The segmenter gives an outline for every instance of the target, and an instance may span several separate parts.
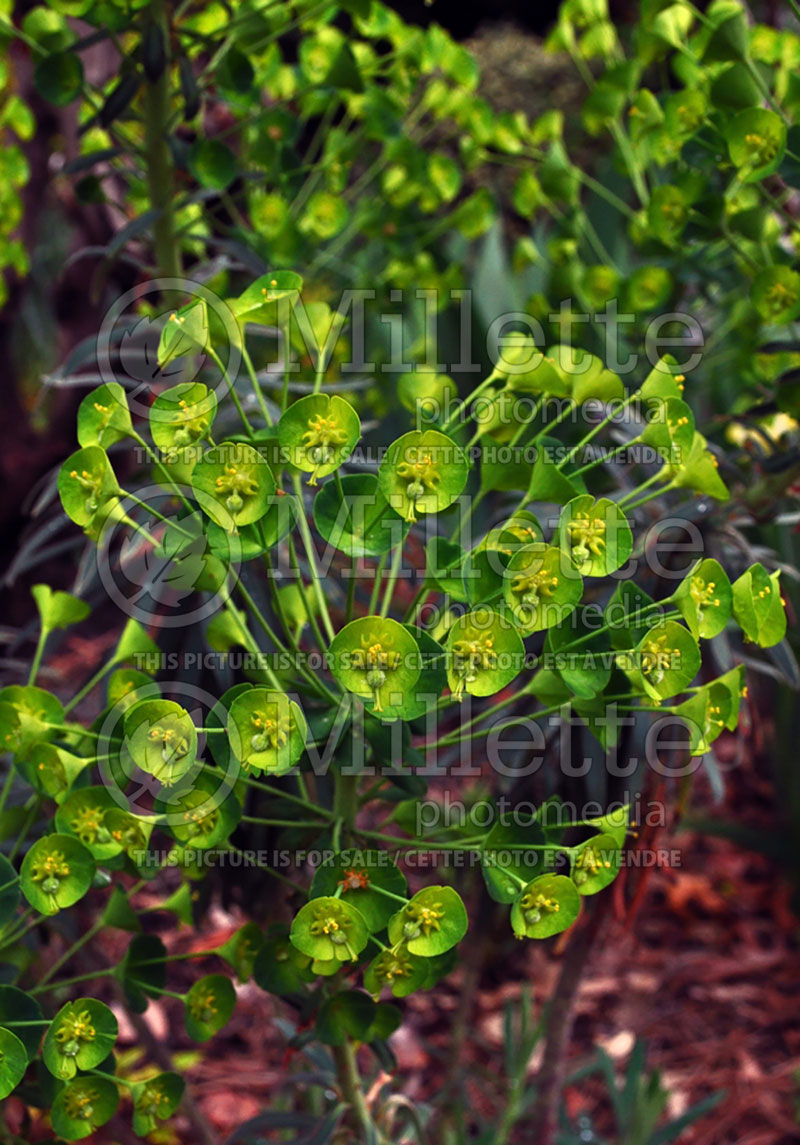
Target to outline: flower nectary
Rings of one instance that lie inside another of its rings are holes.
[[[102,476],[91,473],[84,468],[80,473],[76,470],[70,471],[70,477],[78,483],[85,494],[84,507],[88,515],[93,515],[98,510],[102,489]]]
[[[347,869],[343,872],[344,878],[338,882],[344,889],[345,892],[350,890],[367,889],[370,884],[369,876],[366,870]]]
[[[424,906],[411,901],[403,910],[403,932],[405,940],[412,940],[421,936],[428,937],[432,933],[441,929],[440,922],[445,913],[441,903],[436,902]]]
[[[701,575],[696,575],[691,578],[690,585],[690,595],[697,612],[698,620],[702,621],[702,614],[705,609],[712,608],[718,608],[722,605],[720,599],[716,592],[716,583],[712,581],[705,581]]]
[[[90,845],[96,843],[104,844],[111,840],[111,835],[104,822],[104,810],[99,807],[84,804],[76,810],[70,822],[71,829],[83,843]]]
[[[88,1085],[77,1086],[73,1085],[65,1095],[64,1106],[67,1115],[72,1119],[80,1121],[91,1121],[94,1114],[94,1103],[98,1098],[98,1093]]]
[[[585,847],[578,855],[575,861],[575,868],[573,872],[573,881],[580,886],[587,882],[589,878],[597,875],[601,869],[607,869],[611,868],[611,862],[590,847]]]
[[[193,992],[188,1001],[189,1012],[195,1021],[202,1024],[209,1024],[213,1023],[218,1013],[218,1000],[215,991],[211,988],[200,987]]]
[[[55,901],[55,896],[58,892],[62,880],[70,876],[70,867],[61,851],[53,851],[38,857],[32,862],[32,878],[34,882],[39,884],[41,891]]]
[[[759,133],[751,132],[745,135],[745,142],[752,156],[751,160],[753,167],[757,168],[770,164],[776,157],[778,153],[778,141],[770,136],[764,136]]]
[[[408,955],[401,951],[387,951],[382,952],[374,962],[373,969],[375,976],[379,982],[390,986],[395,980],[412,977],[414,970],[414,965]]]
[[[215,478],[215,487],[220,494],[225,496],[225,504],[228,510],[234,515],[240,512],[244,507],[244,498],[255,496],[258,491],[258,485],[252,474],[242,470],[234,465],[226,465],[224,473]]]
[[[384,649],[382,642],[374,637],[368,635],[361,638],[361,648],[354,651],[352,655],[352,664],[355,669],[366,674],[366,683],[373,695],[374,711],[379,712],[383,711],[380,692],[386,682],[388,671],[397,671],[401,662],[401,656],[399,652],[389,649]]]
[[[475,682],[480,671],[490,671],[497,667],[498,659],[497,653],[494,649],[494,638],[488,634],[457,640],[452,644],[452,671],[457,680],[452,693],[457,700],[461,700],[466,686]]]
[[[308,428],[303,434],[301,440],[310,462],[314,467],[308,482],[309,485],[317,485],[317,476],[321,467],[334,461],[336,448],[344,445],[347,440],[347,434],[335,418],[318,414],[307,421]]]
[[[584,566],[594,556],[601,556],[606,545],[606,522],[602,518],[583,515],[574,517],[567,525],[567,530],[570,543],[572,547],[572,557],[579,568]]]
[[[435,465],[431,451],[416,447],[406,455],[407,459],[399,463],[396,468],[397,476],[403,481],[408,482],[405,493],[409,503],[406,515],[406,520],[413,523],[416,519],[415,507],[418,501],[428,492],[435,492],[442,477]]]
[[[349,943],[347,931],[352,928],[353,920],[337,902],[330,902],[317,908],[314,913],[314,918],[310,925],[310,934],[315,937],[326,937],[335,945],[349,948]]]
[[[650,679],[654,685],[663,682],[666,672],[675,666],[676,658],[680,658],[680,649],[667,647],[668,636],[666,633],[653,637],[643,643],[640,653],[640,671]]]
[[[155,745],[160,743],[161,747],[160,752],[161,758],[164,764],[169,765],[185,757],[189,751],[189,744],[187,739],[172,727],[156,725],[149,729],[147,736],[148,740]]]
[[[532,617],[541,606],[543,598],[548,598],[552,596],[559,583],[559,577],[543,567],[534,572],[522,572],[515,575],[511,582],[511,592],[519,598],[519,605],[525,612],[529,611]]]
[[[96,1038],[96,1032],[89,1011],[84,1011],[67,1013],[62,1020],[55,1034],[55,1039],[59,1046],[62,1054],[67,1057],[73,1058],[77,1056],[83,1044],[91,1043]]]
[[[539,922],[544,914],[557,913],[560,909],[560,905],[557,899],[551,898],[540,892],[535,893],[528,891],[521,896],[520,905],[526,924],[533,925]]]
[[[174,418],[175,430],[173,438],[174,449],[170,456],[172,460],[177,454],[177,450],[193,444],[205,437],[209,428],[209,417],[197,413],[197,404],[189,406],[185,399],[181,399],[178,403],[178,408],[175,412]]]
[[[254,730],[250,740],[250,745],[253,752],[262,752],[271,749],[277,750],[286,746],[291,729],[289,716],[278,713],[277,705],[273,705],[271,714],[264,712],[253,712],[250,717]]]
[[[171,1107],[170,1099],[161,1087],[157,1080],[146,1084],[136,1103],[137,1110],[146,1117],[155,1118],[160,1116],[159,1111],[162,1106],[167,1108]]]

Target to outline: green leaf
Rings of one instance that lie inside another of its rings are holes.
[[[63,508],[68,517],[83,528],[91,525],[99,512],[111,499],[119,496],[120,489],[112,468],[105,452],[100,446],[90,445],[77,451],[62,464],[58,477],[58,489]]]
[[[521,874],[530,874],[541,862],[541,854],[535,849],[522,849],[522,845],[533,847],[546,844],[545,835],[534,814],[526,821],[520,822],[521,814],[513,812],[513,821],[505,821],[499,817],[484,840],[482,856],[482,872],[490,897],[497,902],[511,904],[519,897]]]
[[[395,950],[383,950],[365,971],[363,981],[365,990],[377,1001],[383,989],[388,988],[395,997],[401,998],[407,996],[424,985],[428,976],[429,968],[427,960],[410,954],[402,948]]]
[[[28,1056],[24,1045],[18,1036],[6,1028],[0,1028],[0,1100],[4,1099],[14,1090],[25,1074],[28,1063]]]
[[[341,886],[340,900],[356,906],[372,934],[381,931],[397,908],[395,896],[407,897],[407,885],[404,875],[386,852],[351,850],[334,855],[331,859],[325,858],[314,874],[309,894],[311,900],[321,897],[333,897]]]
[[[166,982],[166,948],[158,936],[147,934],[135,935],[126,950],[123,960],[116,969],[115,975],[123,985],[128,1001],[136,1013],[142,1013],[146,1010],[149,998],[158,998]]]
[[[32,907],[45,915],[52,915],[80,900],[90,888],[95,872],[95,863],[89,851],[76,839],[66,835],[52,834],[38,839],[29,850],[22,863],[20,886],[23,894]]]
[[[784,638],[786,630],[786,616],[779,585],[780,571],[768,573],[760,563],[756,563],[737,579],[732,586],[734,619],[739,623],[747,640],[766,648],[776,645]]]
[[[535,879],[527,885],[514,903],[511,913],[511,923],[514,933],[519,937],[542,939],[565,931],[576,919],[580,911],[580,897],[572,880],[565,876],[546,874]]]
[[[226,1025],[232,1015],[236,1002],[235,990],[229,978],[223,975],[213,974],[200,979],[192,985],[186,997],[184,1019],[187,1032],[190,1038],[198,1042],[206,1042]]]
[[[104,1003],[91,998],[80,998],[64,1005],[54,1018],[46,1033],[42,1054],[44,1062],[50,1072],[59,1079],[68,1080],[74,1077],[79,1069],[85,1071],[98,1067],[111,1052],[118,1036],[118,1025],[113,1013]]]
[[[388,926],[389,941],[394,945],[404,943],[410,954],[431,957],[442,954],[458,944],[467,932],[468,926],[467,914],[461,898],[453,888],[448,886],[428,886],[414,895],[410,902],[390,919]]]
[[[171,313],[162,327],[157,354],[158,365],[162,368],[177,359],[187,355],[205,351],[209,340],[209,326],[208,307],[205,299],[196,299],[178,310]]]
[[[188,160],[188,168],[202,186],[213,190],[224,191],[233,183],[237,176],[238,168],[236,156],[229,147],[217,140],[208,139],[196,142],[189,151]]]
[[[282,997],[304,993],[306,985],[315,978],[310,969],[311,958],[296,948],[287,936],[268,937],[259,951],[254,964],[253,973],[255,981],[262,989]]]
[[[300,952],[320,961],[355,961],[369,940],[369,927],[357,907],[334,897],[319,897],[310,901],[302,907],[292,922],[290,937],[292,943]]]
[[[76,54],[69,52],[62,52],[54,55],[46,56],[37,63],[34,72],[34,85],[39,94],[47,101],[59,107],[65,106],[74,100],[80,94],[84,76],[81,60]]]
[[[351,557],[377,556],[387,552],[403,541],[409,526],[390,506],[378,487],[377,477],[370,474],[354,474],[341,477],[341,494],[336,482],[326,482],[313,501],[313,515],[316,526],[323,539]]]
[[[754,108],[740,111],[728,124],[725,132],[731,161],[738,170],[739,178],[746,183],[760,181],[777,170],[783,159],[786,149],[787,127],[779,115],[765,108]]]
[[[215,393],[199,381],[180,384],[163,391],[156,397],[149,414],[149,426],[155,445],[165,453],[168,462],[178,460],[181,451],[197,444],[209,435],[217,409],[217,398]],[[174,331],[169,322],[162,332],[160,346],[166,351],[191,352],[191,346],[182,331]],[[196,337],[203,337],[197,316],[188,318],[189,326],[195,326]],[[165,337],[168,332],[170,336],[169,344],[165,344]],[[183,341],[186,347],[179,351]]]
[[[771,266],[760,271],[753,282],[751,289],[751,298],[756,309],[763,320],[769,324],[781,325],[794,321],[800,314],[800,274],[786,266]]]
[[[242,811],[227,775],[217,769],[207,768],[198,774],[185,776],[173,786],[162,789],[155,801],[154,810],[163,817],[162,825],[167,827],[179,843],[190,848],[208,849],[222,845],[238,825]]]
[[[46,584],[35,584],[31,589],[39,613],[43,631],[50,632],[58,628],[65,628],[72,624],[81,622],[90,614],[90,606],[68,592],[53,590]]]
[[[730,14],[726,14],[716,25],[706,44],[702,59],[704,63],[715,63],[729,61],[742,61],[746,59],[748,51],[749,33],[747,17],[744,9],[737,4],[727,4],[721,11],[730,10]]]

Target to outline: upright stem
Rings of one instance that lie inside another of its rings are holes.
[[[352,1041],[348,1038],[344,1045],[331,1047],[336,1072],[343,1099],[350,1105],[354,1120],[360,1132],[362,1140],[368,1140],[372,1130],[372,1122],[364,1096]]]
[[[155,257],[158,272],[168,277],[180,277],[182,272],[180,251],[175,231],[173,162],[167,140],[170,113],[169,68],[170,31],[165,0],[151,0],[145,14],[145,20],[158,28],[162,37],[166,59],[163,69],[155,82],[146,82],[144,90],[144,111],[146,174],[151,208],[158,212],[153,228]]]

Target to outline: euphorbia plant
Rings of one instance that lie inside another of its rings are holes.
[[[146,428],[131,416],[123,387],[107,384],[85,397],[79,417],[80,450],[63,463],[57,482],[64,510],[113,563],[117,534],[144,547],[206,595],[208,644],[249,653],[239,680],[221,694],[185,702],[184,683],[159,669],[158,627],[127,620],[112,656],[71,698],[55,696],[36,683],[49,635],[87,614],[75,597],[36,586],[42,633],[28,681],[0,691],[0,725],[12,762],[1,800],[20,784],[29,810],[0,876],[0,942],[16,981],[0,988],[1,1093],[24,1085],[27,1103],[52,1108],[52,1126],[64,1140],[80,1139],[114,1116],[122,1089],[135,1134],[144,1135],[177,1107],[184,1083],[171,1072],[130,1083],[114,1061],[117,1022],[98,994],[112,975],[133,1013],[162,996],[181,999],[188,1037],[202,1043],[222,1030],[235,1008],[234,980],[255,982],[284,1001],[332,1052],[344,1105],[337,1113],[358,1140],[381,1140],[381,1111],[364,1100],[354,1048],[364,1043],[377,1051],[403,1018],[394,1000],[434,986],[454,967],[470,918],[449,865],[422,879],[403,858],[427,850],[477,858],[491,899],[509,908],[509,926],[518,939],[544,940],[570,929],[617,875],[625,854],[628,808],[553,821],[551,806],[528,818],[448,821],[428,832],[418,811],[430,771],[445,770],[451,747],[490,759],[502,729],[574,713],[606,748],[612,709],[664,716],[687,726],[685,753],[702,755],[724,728],[735,729],[744,685],[741,664],[712,680],[703,670],[707,642],[720,636],[773,646],[786,630],[777,574],[755,564],[734,577],[710,557],[690,564],[658,602],[635,583],[646,548],[646,503],[657,496],[727,498],[714,453],[694,425],[676,365],[667,357],[630,388],[597,358],[513,337],[489,376],[456,406],[431,402],[454,387],[422,384],[414,410],[423,424],[386,441],[386,426],[364,433],[352,389],[337,393],[316,361],[307,384],[248,382],[258,400],[247,412],[223,363],[216,329],[191,305],[167,316],[160,344],[161,363],[200,365],[203,380],[159,383]],[[263,869],[264,893],[246,903],[253,916],[225,945],[192,955],[216,963],[183,994],[172,988],[171,957],[143,924],[137,894],[146,881],[158,893],[165,867],[181,871],[182,889],[164,894],[163,908],[191,918],[188,889],[210,864],[246,854]],[[48,967],[29,945],[41,921],[53,926],[84,901],[97,917],[88,937],[109,926],[133,932],[122,962],[91,974],[79,973],[81,938]],[[612,419],[583,418],[615,402],[634,451],[626,492],[613,487],[599,457],[584,456]],[[151,503],[119,478],[130,444],[145,446]],[[252,831],[274,830],[296,869],[273,869],[249,845]],[[269,274],[223,305],[252,324],[273,319],[245,302],[279,283]],[[301,279],[292,273],[290,322],[302,320]],[[475,511],[493,489],[504,491],[490,520]],[[90,694],[100,712],[89,722],[72,715]],[[486,421],[477,393],[490,394],[495,413]],[[27,961],[10,956],[26,940]]]

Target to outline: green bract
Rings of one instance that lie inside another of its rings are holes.
[[[468,462],[463,452],[450,438],[435,430],[416,430],[402,436],[390,445],[381,463],[378,476],[379,486],[391,507],[407,521],[415,522],[418,513],[435,513],[447,508],[462,492],[468,476]]]
[[[93,525],[99,510],[107,508],[110,500],[119,496],[120,489],[112,468],[104,450],[98,445],[89,445],[73,454],[62,464],[58,477],[58,487],[62,505],[67,515],[77,524],[85,528]]]
[[[108,812],[121,809],[106,787],[96,786],[72,791],[62,803],[57,812],[55,821],[57,829],[65,834],[75,835],[90,852],[96,861],[103,861],[123,851],[122,837],[115,838],[110,829],[108,818]]]
[[[511,925],[516,936],[543,939],[564,931],[575,921],[580,911],[580,896],[572,879],[560,875],[546,874],[531,881],[514,900],[511,912]]]
[[[291,941],[300,952],[320,961],[354,961],[367,944],[369,936],[369,926],[355,905],[330,896],[313,899],[302,907],[292,923],[290,935]]]
[[[691,684],[700,667],[700,653],[696,640],[689,631],[676,621],[667,620],[653,626],[642,639],[633,652],[619,655],[617,660],[633,681],[657,703],[682,691]]]
[[[776,170],[780,164],[786,148],[787,128],[780,116],[773,111],[762,108],[752,108],[742,111],[733,117],[726,130],[728,149],[731,160],[738,169],[740,178],[746,183],[762,179]]]
[[[535,542],[520,549],[511,557],[504,579],[504,597],[520,630],[526,635],[558,624],[575,609],[582,593],[582,579],[571,554],[571,546],[565,551],[557,547]],[[586,547],[592,558],[603,554],[603,549],[596,543],[599,533],[594,521],[598,519],[583,509],[579,515],[590,523],[580,533],[581,525],[569,533],[569,540],[575,539],[580,555]],[[580,541],[588,536],[592,538],[599,553],[594,553]],[[615,514],[613,523],[619,521]]]
[[[467,932],[468,918],[461,898],[453,888],[446,886],[428,886],[414,895],[408,904],[392,916],[388,925],[389,940],[394,946],[407,949],[409,954],[430,957],[442,954],[458,944]]]
[[[412,634],[395,620],[378,617],[363,617],[348,624],[338,633],[330,645],[331,671],[342,686],[362,699],[373,712],[386,718],[396,718],[399,710],[412,694],[422,669],[420,650]]]
[[[75,837],[59,834],[52,834],[43,837],[33,844],[23,860],[20,876],[20,886],[23,894],[32,907],[43,914],[52,915],[80,900],[90,887],[95,871],[95,864],[91,854]]]
[[[186,450],[208,437],[217,410],[217,398],[215,393],[201,382],[181,383],[160,393],[153,403],[149,416],[150,429],[154,443],[165,453],[168,461],[177,460],[182,450]]]
[[[780,592],[779,581],[780,571],[769,573],[758,563],[752,566],[733,583],[733,615],[744,632],[745,639],[765,647],[771,647],[783,639],[786,629],[786,616]]]
[[[136,704],[125,714],[124,723],[125,746],[131,758],[135,764],[167,786],[172,785],[191,768],[195,761],[197,749],[197,733],[189,713],[175,702],[164,700],[145,700]]]
[[[388,988],[395,997],[405,997],[417,990],[425,983],[428,973],[427,960],[414,956],[401,946],[398,950],[382,951],[364,972],[364,988],[377,1000],[384,988]]]
[[[518,675],[524,665],[524,646],[518,632],[504,615],[484,607],[478,607],[458,619],[450,628],[446,644],[447,656],[447,681],[455,699],[460,700],[465,692],[478,696],[491,695],[503,688]]]
[[[155,803],[155,812],[166,817],[169,830],[177,841],[190,847],[205,848],[217,846],[224,842],[235,828],[241,816],[241,807],[233,791],[226,787],[223,772],[206,771],[180,779],[173,787],[163,789]]]
[[[610,834],[600,834],[579,845],[574,851],[572,857],[572,879],[580,895],[586,896],[596,894],[612,882],[618,873],[621,861],[621,842],[619,838]]]
[[[110,1009],[101,1002],[91,998],[80,998],[63,1006],[53,1019],[45,1037],[43,1047],[43,1059],[46,1066],[55,1077],[66,1080],[74,1077],[78,1069],[86,1071],[100,1065],[112,1050],[118,1034],[117,1021]]]
[[[559,519],[559,544],[569,555],[582,576],[605,576],[622,567],[628,560],[633,549],[633,536],[625,514],[615,503],[605,498],[595,501],[591,495],[587,494],[573,499],[564,508]]]
[[[83,447],[96,445],[104,449],[132,435],[132,424],[125,391],[119,383],[111,382],[103,385],[92,391],[82,400],[77,417],[77,435],[79,444]]]
[[[268,511],[276,486],[271,470],[258,451],[251,446],[243,443],[225,442],[210,449],[199,458],[191,474],[191,486],[199,495],[199,502],[204,512],[218,525],[229,532],[240,526],[260,520]]]
[[[133,1084],[130,1090],[134,1108],[133,1119],[133,1131],[141,1137],[146,1137],[156,1129],[159,1121],[164,1121],[174,1113],[180,1103],[185,1087],[185,1082],[177,1073],[160,1073],[147,1081]]]
[[[170,314],[162,329],[157,354],[158,365],[162,368],[174,360],[185,355],[202,351],[207,347],[209,335],[207,302],[203,299],[198,299]]]
[[[116,1110],[119,1100],[118,1088],[106,1078],[90,1077],[71,1081],[58,1092],[53,1102],[52,1113],[52,1126],[54,1131],[67,1141],[80,1140],[93,1134],[96,1129],[110,1120]]]
[[[781,325],[795,320],[800,314],[800,274],[786,266],[772,266],[764,269],[754,279],[751,289],[751,299],[759,314],[766,322]]]
[[[199,1042],[207,1041],[226,1025],[232,1014],[236,1003],[236,995],[234,987],[229,978],[219,974],[212,974],[200,979],[193,984],[186,997],[184,1018],[187,1032],[192,1039]]]
[[[382,930],[396,910],[396,896],[406,897],[407,886],[405,878],[400,869],[379,851],[344,851],[322,865],[315,872],[309,895],[311,899],[333,895],[338,891],[340,899],[358,908],[370,931],[375,932]]]
[[[317,485],[317,478],[327,476],[339,468],[350,455],[359,439],[361,431],[359,418],[352,406],[338,395],[312,394],[298,400],[282,415],[278,427],[279,444],[294,467],[311,473],[308,484]]]
[[[691,569],[672,598],[695,638],[710,638],[719,634],[725,627],[731,615],[732,603],[731,584],[721,565],[715,559],[706,559],[699,562]]]
[[[279,774],[289,771],[298,761],[304,750],[307,730],[301,707],[284,694],[261,688],[252,688],[236,697],[230,705],[227,732],[233,756],[240,760],[244,768]]]
[[[229,301],[230,309],[241,322],[270,324],[276,321],[278,314],[276,303],[281,302],[291,305],[298,297],[303,285],[303,281],[300,275],[291,271],[273,271],[258,278],[238,297]]]
[[[352,557],[375,556],[388,552],[403,540],[410,526],[389,505],[379,488],[377,478],[370,474],[355,474],[342,477],[340,484],[328,481],[313,500],[314,521],[321,536],[334,547]]]

